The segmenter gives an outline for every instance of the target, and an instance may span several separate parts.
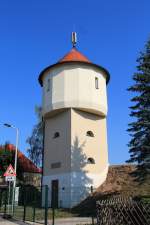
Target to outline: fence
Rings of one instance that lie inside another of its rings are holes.
[[[142,202],[144,201],[135,200],[130,197],[123,197],[119,196],[113,197],[108,197],[102,200],[96,201],[97,197],[93,192],[93,189],[86,189],[86,195],[89,195],[85,199],[85,191],[80,188],[76,187],[71,192],[69,189],[53,190],[49,189],[48,186],[37,187],[29,186],[20,186],[19,189],[18,194],[15,198],[15,203],[13,208],[11,204],[12,200],[12,192],[7,189],[0,190],[0,211],[5,215],[11,214],[15,219],[27,222],[34,222],[38,224],[53,225],[64,225],[62,224],[68,225],[85,225],[89,224],[94,225],[94,224],[101,225],[150,225],[150,203]],[[68,206],[70,200],[72,207],[63,207]],[[78,205],[77,200],[82,200]]]
[[[5,215],[7,211],[8,213],[10,209],[10,203],[8,202],[11,202],[11,196],[9,200],[8,198],[8,189],[4,188],[6,189],[0,189],[0,212],[4,213]]]
[[[0,211],[4,213],[4,215],[11,214],[15,219],[20,220],[26,222],[33,222],[46,225],[63,224],[69,225],[92,224],[92,225],[96,224],[96,203],[94,200],[92,203],[92,207],[86,207],[88,199],[84,200],[85,196],[85,189],[84,191],[77,187],[71,191],[68,189],[63,189],[55,191],[56,190],[51,190],[46,186],[39,187],[27,186],[20,186],[19,189],[18,196],[16,197],[16,201],[13,208],[13,215],[12,212],[12,206],[8,202],[8,190],[2,191],[4,192],[0,194],[0,198],[2,198]],[[90,200],[92,196],[93,189],[86,189],[88,195]],[[78,200],[82,198],[82,204],[77,204],[77,200]],[[72,207],[68,207],[70,202]]]
[[[103,200],[97,201],[97,224],[100,225],[150,225],[150,204],[145,202],[133,200],[131,197],[112,197],[114,198],[110,198]]]
[[[39,187],[29,186],[21,186],[19,189],[18,201],[16,204],[15,202],[13,216],[16,219],[25,221],[40,222],[46,224],[47,224],[47,215],[48,207],[47,203],[48,199],[48,187],[46,186]],[[42,192],[45,201],[44,201],[42,205]]]

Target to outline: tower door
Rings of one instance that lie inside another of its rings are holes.
[[[52,180],[51,183],[51,191],[52,189],[51,194],[51,207],[56,208],[58,208],[58,197],[59,185],[59,181],[57,180]]]

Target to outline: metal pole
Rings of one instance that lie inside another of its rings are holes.
[[[8,200],[8,216],[9,214],[9,209],[10,197],[10,180],[9,182],[9,187]]]
[[[34,196],[33,209],[33,222],[35,222],[35,218],[36,206],[36,202],[37,198],[36,200],[37,196],[36,194],[35,196],[36,192],[35,190],[33,194]]]
[[[7,210],[7,199],[8,193],[8,189],[6,189],[5,192],[5,201],[4,214],[5,217]]]
[[[19,132],[18,128],[11,126],[16,129],[16,141],[15,156],[15,161],[14,168],[16,174],[17,171],[17,162],[18,148],[19,136]],[[12,216],[14,213],[14,208],[15,196],[16,182],[16,176],[15,179],[13,183],[13,189],[12,204]]]
[[[23,218],[23,222],[25,222],[26,218],[26,192],[27,190],[25,185],[23,188],[24,193],[23,197],[24,195],[24,207]]]
[[[10,124],[6,123],[2,124],[6,127],[15,129],[16,131],[16,142],[15,155],[15,159],[14,168],[16,174],[17,168],[17,159],[18,147],[19,133],[19,129],[16,127]],[[15,195],[16,181],[16,176],[15,179],[13,183],[13,191],[12,195],[13,193],[12,198],[12,215],[14,212],[14,205]]]
[[[16,174],[17,171],[17,159],[18,147],[19,133],[19,131],[17,127],[16,129],[16,142],[15,155],[15,163],[14,168]],[[14,183],[16,183],[15,181]]]
[[[52,190],[52,225],[55,225],[55,187],[53,187]]]
[[[94,216],[92,211],[92,225],[94,225]],[[93,199],[93,186],[91,186],[91,193]]]
[[[48,223],[48,187],[46,184],[45,189],[45,225],[49,224]]]

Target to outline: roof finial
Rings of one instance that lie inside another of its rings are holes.
[[[77,33],[76,32],[72,32],[72,43],[73,47],[75,47],[77,42]]]

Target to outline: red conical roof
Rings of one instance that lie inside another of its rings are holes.
[[[109,72],[104,68],[98,65],[94,64],[86,57],[81,53],[74,47],[70,50],[70,52],[68,53],[55,64],[51,65],[47,67],[40,73],[39,78],[39,83],[40,83],[42,87],[43,85],[43,76],[45,72],[51,68],[58,66],[60,66],[64,64],[71,64],[69,63],[74,64],[74,63],[77,64],[77,62],[80,66],[82,64],[87,65],[91,65],[89,66],[94,67],[104,72],[106,76],[106,78],[107,84],[110,78]]]
[[[59,62],[71,62],[71,61],[75,62],[76,61],[81,62],[85,62],[90,63],[90,62],[87,57],[86,57],[81,53],[74,47],[75,48],[72,48],[70,52],[66,54],[63,58],[58,61]]]

